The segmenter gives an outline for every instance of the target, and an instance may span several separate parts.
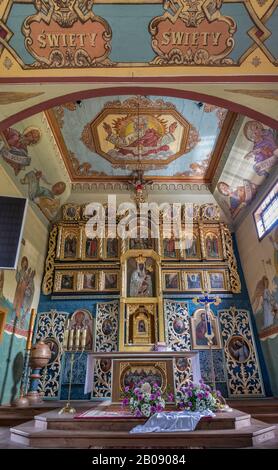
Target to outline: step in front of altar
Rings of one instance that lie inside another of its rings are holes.
[[[212,420],[202,419],[195,431],[189,432],[130,434],[129,430],[138,424],[143,424],[145,420],[132,418],[128,419],[119,418],[112,421],[98,419],[94,420],[79,420],[67,415],[58,415],[58,411],[52,411],[36,416],[34,420],[11,428],[11,441],[37,448],[147,448],[231,448],[250,447],[275,438],[274,426],[255,420],[250,419],[250,415],[234,410],[230,413],[218,413]]]

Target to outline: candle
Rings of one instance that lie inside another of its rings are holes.
[[[85,349],[87,336],[87,327],[86,327],[82,329],[81,342],[81,348],[84,349]]]
[[[67,350],[68,345],[69,333],[69,329],[66,325],[64,333],[63,345],[63,349],[66,350]]]
[[[70,329],[69,338],[68,350],[72,350],[73,348],[73,343],[74,329]]]
[[[32,344],[33,333],[35,321],[36,316],[36,312],[35,309],[32,309],[31,312],[28,335],[26,346],[26,350],[31,350]]]
[[[81,331],[79,327],[77,329],[76,327],[75,334],[75,348],[78,349],[80,345],[80,335]]]

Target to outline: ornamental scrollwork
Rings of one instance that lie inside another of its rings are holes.
[[[59,387],[61,370],[62,348],[64,333],[64,327],[65,321],[68,316],[67,312],[60,312],[53,310],[39,314],[37,334],[36,335],[36,341],[41,340],[51,340],[59,346],[57,354],[54,361],[44,368],[38,387],[38,391],[43,391],[45,397],[59,397]]]
[[[112,363],[111,359],[104,358],[102,359],[97,359],[95,362],[94,373],[93,396],[98,398],[102,398],[106,397],[107,398],[111,397],[112,383],[112,373],[111,369]]]
[[[168,300],[165,300],[164,307],[166,326],[166,335],[167,345],[174,351],[185,351],[191,349],[190,334],[190,327],[188,311],[187,304],[184,302],[180,302]]]
[[[223,310],[219,311],[219,318],[221,327],[226,363],[227,379],[228,390],[229,396],[264,396],[264,389],[252,330],[249,313],[247,310],[239,309],[232,307],[228,310]]]
[[[170,2],[168,0],[164,0],[164,14],[155,18],[150,22],[149,29],[152,39],[152,47],[157,55],[151,62],[151,64],[158,65],[228,65],[233,64],[233,59],[227,56],[232,52],[235,44],[234,35],[237,27],[233,18],[222,15],[220,9],[222,5],[222,0],[174,0]]]
[[[233,242],[232,237],[230,231],[226,225],[223,225],[222,229],[222,231],[223,229],[225,254],[226,254],[229,272],[231,291],[234,293],[240,293],[241,291],[241,283],[237,267],[237,263],[233,248]]]
[[[179,358],[175,358],[174,361],[174,368],[173,366],[174,371],[174,375],[175,387],[176,391],[180,389],[183,386],[188,384],[188,382],[192,382],[193,380],[192,366],[192,362],[190,358],[187,358],[181,357]]]
[[[22,32],[25,38],[25,46],[27,50],[36,60],[31,67],[40,68],[64,68],[75,67],[79,68],[105,66],[109,66],[114,65],[108,56],[111,50],[112,30],[106,20],[93,13],[93,0],[41,0],[34,2],[37,12],[25,19],[22,28]]]
[[[108,352],[117,351],[118,339],[118,324],[119,306],[118,302],[108,302],[104,303],[97,303],[96,323],[95,346],[96,352]]]
[[[42,287],[42,291],[44,295],[48,295],[52,293],[54,280],[54,262],[55,256],[56,244],[58,229],[57,225],[53,225],[49,235],[48,253],[47,256],[45,263],[45,274],[43,280]]]

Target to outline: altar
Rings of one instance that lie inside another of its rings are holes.
[[[187,380],[191,380],[196,383],[201,379],[199,359],[199,353],[196,351],[160,351],[138,352],[121,352],[120,351],[107,353],[99,352],[92,352],[87,354],[87,366],[85,388],[84,393],[90,393],[93,389],[95,361],[98,360],[106,361],[110,365],[112,374],[111,381],[112,389],[111,391],[112,403],[119,403],[122,399],[125,386],[133,386],[141,381],[145,381],[151,383],[157,383],[161,389],[163,393],[170,391],[174,392],[181,385],[180,381],[186,382]]]

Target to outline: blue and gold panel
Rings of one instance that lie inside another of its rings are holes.
[[[111,352],[117,350],[118,340],[118,325],[119,305],[117,301],[116,302],[112,301],[114,302],[97,303],[96,318],[95,343],[95,348],[96,352]]]
[[[166,337],[167,345],[174,351],[185,351],[191,349],[189,317],[187,303],[183,302],[169,300],[165,300],[164,307],[166,327]]]
[[[112,360],[108,358],[102,358],[95,361],[94,375],[93,396],[95,398],[107,398],[111,397],[112,385]]]
[[[38,387],[38,391],[44,392],[44,396],[47,398],[55,398],[59,397],[59,390],[61,371],[62,347],[64,332],[64,327],[65,321],[69,314],[65,312],[59,312],[54,309],[49,312],[38,313],[37,333],[35,341],[42,340],[47,343],[50,348],[52,354],[48,365],[43,372]]]
[[[249,311],[232,307],[230,309],[219,311],[219,317],[226,361],[226,367],[228,379],[228,395],[231,397],[241,396],[242,397],[257,397],[265,395],[263,383],[251,324]]]
[[[90,394],[84,394],[84,389],[86,376],[87,360],[87,353],[77,352],[76,351],[75,355],[72,374],[71,399],[90,399]],[[70,379],[70,359],[71,353],[65,353],[63,369],[61,383],[61,392],[60,399],[67,399]]]
[[[95,342],[95,350],[98,352],[108,352],[117,351],[118,347],[118,324],[119,306],[118,302],[112,301],[114,302],[99,303],[97,304],[96,317]],[[93,397],[96,398],[103,398],[111,396],[111,360],[106,358],[102,358],[95,361],[94,372]]]
[[[174,364],[173,364],[175,387],[176,391],[178,390],[189,381],[193,381],[193,376],[191,366],[191,359],[183,357],[178,357],[174,359]]]
[[[214,372],[215,376],[215,382],[226,382],[227,379],[225,371],[225,362],[223,352],[222,350],[214,350],[212,351],[206,350],[199,351],[200,365],[201,375],[203,380],[207,383],[212,383],[212,377]]]

